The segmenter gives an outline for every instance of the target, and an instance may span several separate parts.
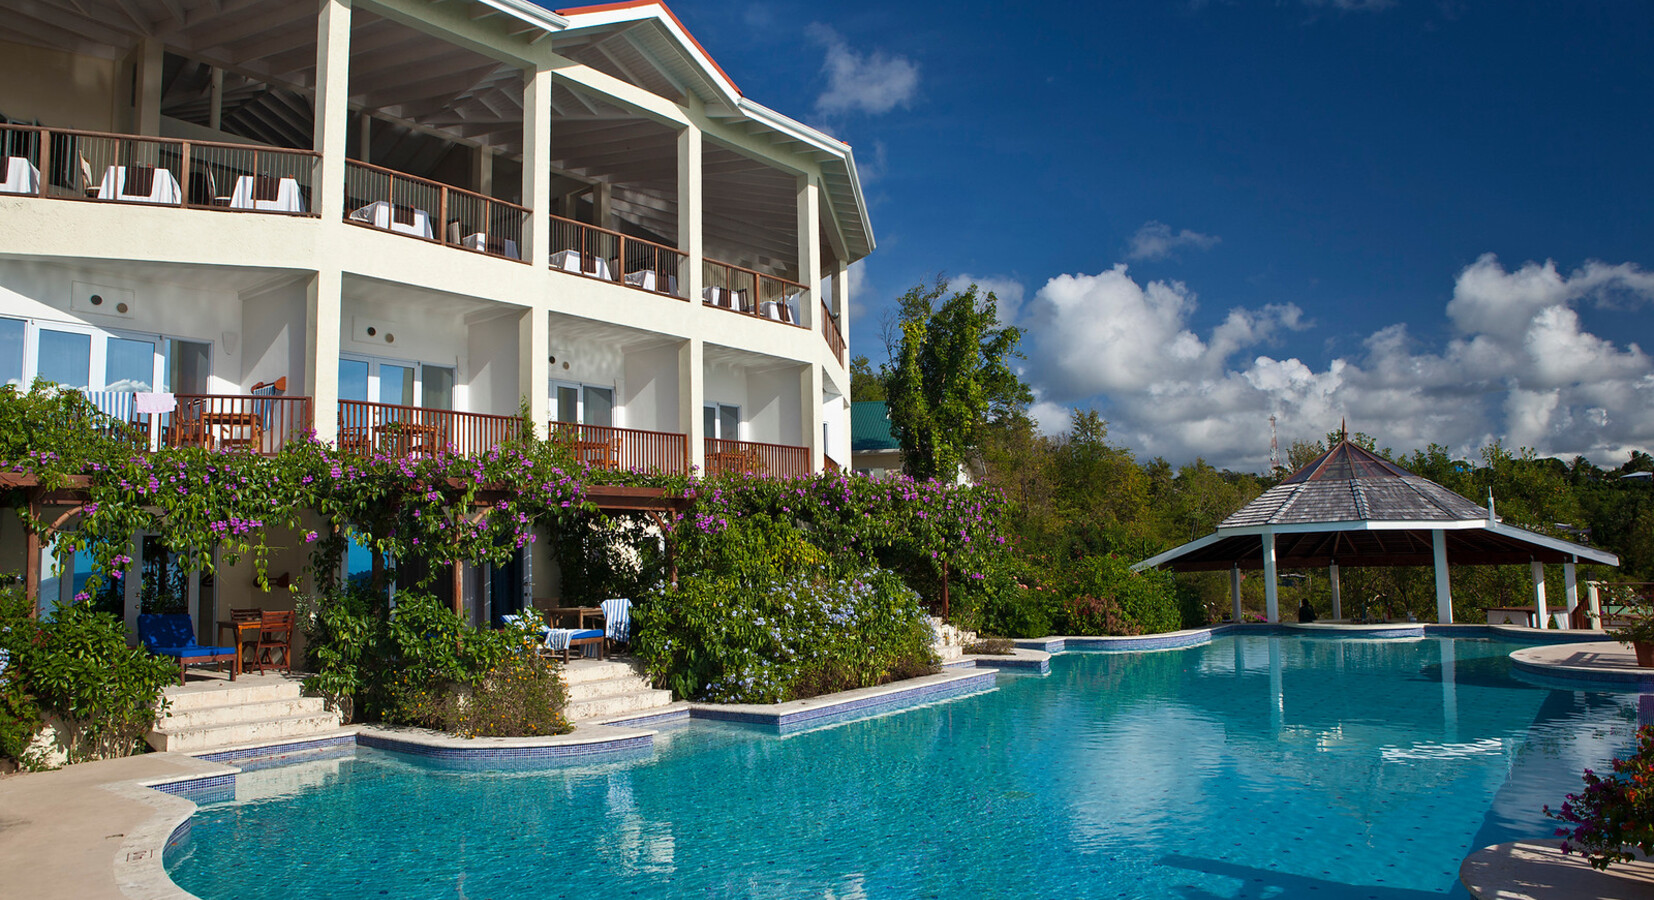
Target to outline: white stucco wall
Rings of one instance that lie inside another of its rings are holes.
[[[626,353],[624,372],[625,391],[621,396],[625,409],[625,427],[666,432],[678,432],[683,429],[679,421],[679,351],[676,345]]]

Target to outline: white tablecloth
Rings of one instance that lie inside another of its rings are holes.
[[[305,212],[305,207],[296,178],[284,177],[279,179],[275,200],[259,200],[254,195],[255,176],[238,176],[230,201],[230,208],[299,213]]]
[[[661,291],[659,277],[655,270],[642,270],[636,272],[626,273],[625,282],[630,285],[637,286],[649,291]],[[666,277],[667,286],[666,293],[676,296],[678,289],[678,282],[675,275]]]
[[[760,312],[763,317],[778,321],[790,323],[795,322],[788,307],[777,301],[764,301],[760,306]]]
[[[465,248],[486,252],[487,242],[486,236],[481,233],[476,233],[463,238],[462,244]],[[506,238],[503,242],[503,252],[505,256],[514,259],[521,259],[518,244],[512,240]]]
[[[721,287],[712,286],[703,289],[703,298],[708,304],[734,310],[743,311],[745,291]]]
[[[351,213],[350,219],[368,223],[376,227],[396,232],[430,239],[434,237],[429,214],[424,210],[412,207],[413,219],[412,224],[396,222],[392,210],[392,204],[386,201],[376,201]]]
[[[564,250],[552,254],[551,263],[554,267],[570,272],[592,276],[606,280],[613,280],[606,260],[600,257],[593,257],[590,265],[582,272],[581,263],[581,254],[572,250]]]
[[[18,194],[38,194],[40,181],[39,172],[27,158],[14,156],[7,159],[7,170],[5,179],[0,182],[0,192]]]
[[[179,183],[170,170],[158,167],[154,169],[151,190],[147,195],[137,195],[126,193],[127,166],[111,166],[107,168],[98,193],[99,199],[104,199],[177,205],[182,202],[182,191]]]

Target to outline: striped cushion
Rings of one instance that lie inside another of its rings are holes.
[[[605,617],[606,629],[606,637],[619,643],[628,643],[631,600],[624,598],[611,598],[600,603]]]
[[[603,632],[593,629],[579,629],[553,628],[546,631],[545,648],[556,651],[562,651],[569,648],[571,641],[592,638],[603,638]]]

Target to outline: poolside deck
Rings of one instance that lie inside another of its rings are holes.
[[[1580,900],[1585,897],[1600,900],[1645,900],[1654,895],[1654,862],[1641,861],[1615,866],[1604,872],[1595,870],[1579,855],[1563,855],[1556,846],[1537,842],[1514,842],[1487,847],[1471,855],[1460,867],[1460,880],[1473,897],[1483,900]]]

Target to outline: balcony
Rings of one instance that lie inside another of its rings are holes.
[[[806,447],[710,438],[705,440],[705,471],[707,476],[741,473],[781,476],[810,475],[810,450]]]
[[[311,216],[310,199],[321,157],[316,152],[237,144],[179,140],[7,124],[0,126],[0,193],[91,202],[142,204],[294,216]]]
[[[89,391],[86,398],[114,423],[125,426],[127,435],[137,444],[152,450],[162,448],[174,449],[191,447],[212,450],[233,450],[268,456],[276,454],[285,444],[313,431],[312,398],[303,396],[171,394],[174,405],[169,413],[140,412],[138,394],[126,391]]]
[[[523,206],[385,168],[348,160],[346,166],[346,223],[385,230],[413,238],[522,263],[522,239],[530,211]]]
[[[668,246],[557,216],[551,216],[550,266],[561,271],[618,284],[638,290],[686,299],[687,284],[680,282],[679,273],[687,263],[687,254]]]
[[[705,284],[703,302],[707,306],[805,328],[801,315],[803,304],[808,302],[808,292],[804,285],[791,280],[708,259],[705,264]]]
[[[831,312],[824,300],[820,305],[820,314],[822,326],[822,334],[827,345],[842,366],[846,365],[846,352],[847,346],[840,329],[838,320]]]
[[[434,455],[440,453],[463,455],[479,455],[519,437],[522,420],[515,416],[460,412],[420,407],[347,400],[339,400],[337,444],[340,450],[364,455],[381,454],[396,457]]]
[[[552,422],[550,440],[568,447],[579,464],[592,468],[624,470],[665,474],[687,474],[690,467],[687,436],[682,434],[562,422]]]

